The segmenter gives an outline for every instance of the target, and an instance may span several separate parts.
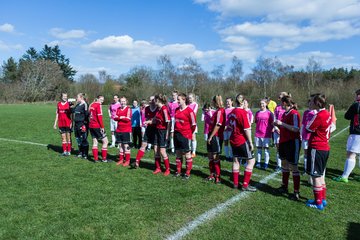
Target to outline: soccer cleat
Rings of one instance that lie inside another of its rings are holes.
[[[288,188],[282,185],[282,186],[277,189],[277,192],[281,194],[287,194],[288,192]]]
[[[125,163],[123,161],[119,161],[115,164],[118,166],[119,165],[123,165]]]
[[[333,178],[334,181],[339,182],[348,183],[348,178],[347,178],[340,176],[338,177]]]
[[[60,155],[63,156],[68,156],[67,153],[68,152],[64,152]]]
[[[242,187],[242,191],[256,192],[258,190],[254,187],[249,185],[246,187]]]
[[[157,174],[162,172],[160,168],[156,168],[153,172],[153,174]]]
[[[170,169],[166,169],[164,173],[164,176],[166,176],[170,175],[171,171],[170,173]]]
[[[191,175],[184,174],[182,179],[185,180],[189,180],[190,176]]]
[[[260,163],[256,163],[255,167],[257,168],[261,168],[261,164]]]
[[[300,193],[298,192],[294,192],[293,194],[289,196],[289,199],[295,201],[299,201],[300,199]]]
[[[211,175],[207,177],[203,180],[208,181],[214,181],[215,179],[215,177]]]
[[[66,156],[70,156],[72,154],[70,152],[66,152]]]
[[[130,165],[130,161],[125,161],[123,164],[124,167],[126,167]]]
[[[93,160],[93,163],[98,163],[100,161],[96,160]]]
[[[277,166],[275,170],[275,172],[281,172],[282,170],[283,169],[279,166]]]
[[[79,153],[77,156],[77,158],[82,158],[83,157],[82,153]]]
[[[324,208],[323,204],[320,204],[318,205],[314,203],[306,203],[307,208],[308,207],[317,209],[322,211]]]
[[[87,155],[83,155],[82,158],[86,160],[88,159],[88,156]]]
[[[182,175],[180,173],[176,172],[175,172],[173,176],[176,177],[180,177]]]
[[[137,162],[133,162],[131,165],[131,167],[135,169],[139,168],[139,164]]]
[[[264,170],[267,170],[268,166],[268,164],[266,162],[263,167]]]
[[[311,200],[306,201],[306,204],[316,204],[315,200],[311,199]],[[324,207],[328,206],[327,205],[327,202],[324,198],[322,201],[323,208]]]
[[[105,159],[103,159],[102,161],[103,163],[107,163],[109,162]]]
[[[220,177],[216,177],[215,180],[215,184],[221,184],[221,180]]]

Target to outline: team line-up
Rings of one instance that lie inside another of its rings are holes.
[[[311,176],[314,195],[314,199],[306,201],[306,206],[322,210],[327,204],[326,195],[325,171],[330,150],[329,141],[330,135],[336,128],[336,118],[333,104],[327,109],[326,97],[320,93],[311,95],[308,100],[308,108],[301,119],[296,104],[289,93],[282,91],[279,95],[279,106],[269,98],[260,100],[260,109],[253,115],[244,96],[240,93],[234,98],[227,98],[224,106],[222,96],[218,95],[213,97],[211,103],[205,103],[202,110],[202,121],[204,121],[204,134],[208,156],[210,173],[206,180],[221,184],[221,172],[220,155],[223,143],[226,159],[232,162],[233,188],[239,188],[239,175],[241,162],[246,161],[241,190],[255,192],[257,189],[249,184],[254,167],[267,169],[270,157],[269,149],[272,138],[276,148],[277,170],[282,171],[282,183],[278,191],[283,194],[288,194],[288,184],[291,171],[293,177],[294,193],[288,196],[294,200],[300,200],[300,175],[298,164],[301,146],[304,150],[304,171]],[[163,173],[164,177],[171,174],[169,158],[166,151],[168,147],[176,154],[176,164],[175,177],[181,177],[186,180],[190,178],[193,160],[196,156],[196,143],[197,123],[196,116],[198,109],[194,94],[187,95],[173,90],[172,100],[168,102],[166,96],[161,94],[150,96],[148,101],[142,101],[139,108],[137,101],[133,101],[133,108],[129,107],[126,97],[114,96],[114,101],[108,108],[112,141],[111,147],[119,146],[119,159],[117,164],[126,167],[130,165],[130,158],[131,142],[139,149],[135,161],[130,167],[138,168],[147,148],[153,146],[154,151],[155,167],[154,174]],[[67,93],[62,93],[60,103],[58,101],[54,128],[59,128],[62,140],[63,156],[69,156],[71,151],[71,132],[74,131],[79,150],[78,157],[88,159],[89,145],[87,138],[89,131],[92,137],[92,154],[94,163],[99,162],[98,143],[102,142],[101,155],[101,162],[108,162],[107,157],[108,140],[104,128],[102,105],[105,96],[100,95],[88,106],[84,93],[78,93],[76,99],[68,99]],[[350,134],[347,144],[347,157],[343,175],[333,179],[340,182],[348,182],[348,178],[356,164],[356,154],[360,154],[360,89],[355,92],[355,101],[349,108],[345,114],[346,119],[350,120]],[[256,125],[254,143],[251,134],[251,125],[254,121]],[[182,174],[182,166],[185,157],[185,173]],[[264,162],[261,166],[262,152],[264,152]],[[164,173],[161,167],[161,159],[165,167]],[[255,162],[254,149],[254,144],[257,149]]]

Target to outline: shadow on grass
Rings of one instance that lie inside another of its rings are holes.
[[[348,224],[347,233],[347,240],[351,240],[360,239],[360,224],[358,223],[351,222]]]

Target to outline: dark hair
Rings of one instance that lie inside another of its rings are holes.
[[[360,95],[360,89],[359,89],[355,91],[355,93],[356,95]]]
[[[98,99],[101,97],[105,97],[103,95],[99,95],[95,98]]]
[[[237,106],[241,106],[244,102],[245,99],[243,94],[237,94],[235,98],[235,103],[236,101]]]
[[[172,92],[173,93],[179,94],[179,92],[178,91],[174,89]]]
[[[298,106],[297,108],[297,105],[293,100],[291,96],[285,96],[281,98],[281,102],[285,102],[287,106],[289,106],[294,109],[297,110]]]
[[[118,94],[114,94],[113,97],[115,97],[115,96],[119,98],[119,95]]]
[[[156,96],[155,94],[155,101],[159,101],[163,104],[166,104],[167,102],[167,97],[165,95],[161,94],[157,94]]]
[[[315,93],[317,94],[312,94],[311,97],[312,98],[315,105],[321,109],[326,107],[326,99],[325,95],[320,93]]]
[[[189,102],[186,94],[184,93],[178,93],[178,97],[182,97],[185,101],[188,106]]]
[[[211,103],[206,102],[203,106],[202,110],[203,108],[203,110],[208,109],[209,109],[211,105],[209,104]]]
[[[62,92],[60,95],[60,98],[61,100],[64,94],[69,95],[65,92]]]

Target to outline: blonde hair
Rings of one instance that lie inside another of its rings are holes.
[[[215,102],[216,107],[220,108],[223,107],[223,103],[221,95],[215,95],[212,100],[213,100],[214,104]]]

